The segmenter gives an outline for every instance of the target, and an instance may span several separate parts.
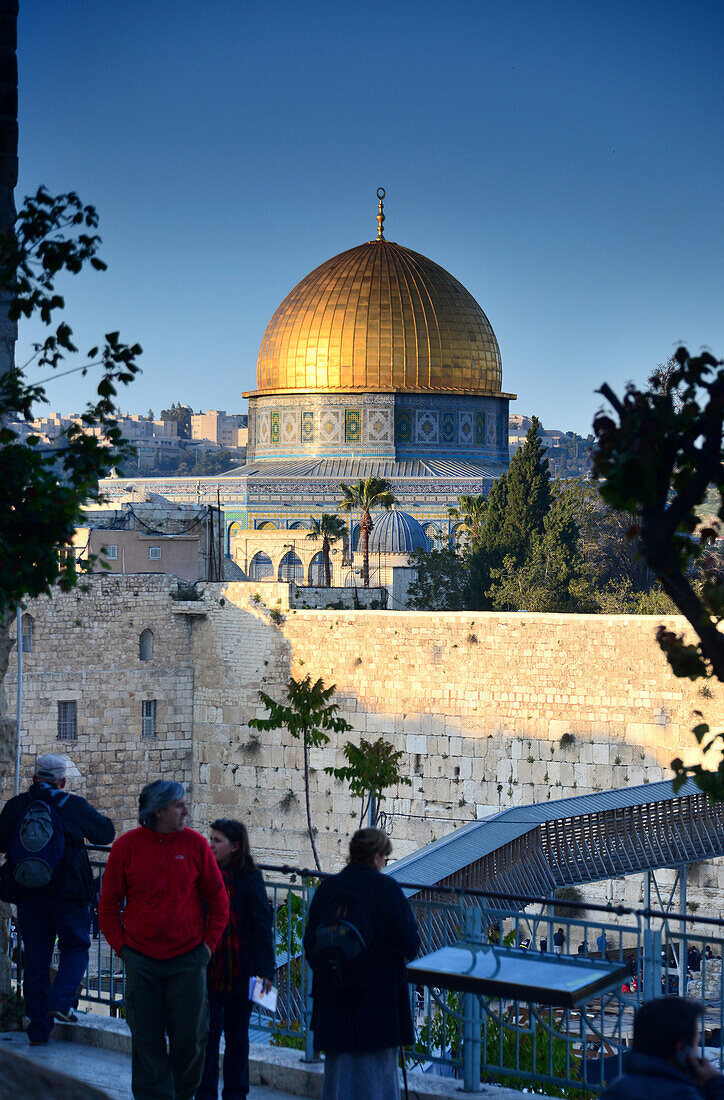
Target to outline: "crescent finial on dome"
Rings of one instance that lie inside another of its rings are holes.
[[[379,201],[377,218],[378,230],[377,240],[384,240],[383,229],[383,225],[385,218],[383,210],[383,200],[386,194],[385,190],[382,186],[377,189],[377,196]]]

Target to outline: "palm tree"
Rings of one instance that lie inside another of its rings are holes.
[[[467,535],[469,539],[474,540],[480,532],[485,521],[488,501],[484,494],[476,495],[464,494],[458,497],[458,506],[448,508],[448,514],[453,521],[461,523],[461,530]]]
[[[322,538],[322,551],[324,567],[325,586],[331,587],[331,574],[330,551],[331,544],[344,536],[347,530],[345,522],[337,515],[324,513],[319,520],[311,516],[311,528],[306,537],[315,540]]]
[[[342,499],[339,505],[339,511],[350,512],[359,508],[362,513],[361,522],[363,559],[363,587],[369,587],[369,534],[373,527],[370,511],[374,507],[388,509],[397,501],[386,479],[370,477],[352,485],[340,484]]]

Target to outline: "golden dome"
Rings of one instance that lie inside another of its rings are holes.
[[[502,381],[501,357],[497,341],[487,317],[469,292],[448,272],[428,258],[380,237],[337,255],[312,271],[288,294],[271,319],[262,342],[257,365],[257,394],[296,391],[324,392],[389,391],[500,394]]]

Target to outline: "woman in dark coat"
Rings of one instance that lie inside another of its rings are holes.
[[[249,1049],[248,1028],[252,1005],[249,996],[250,976],[261,977],[265,993],[271,988],[275,969],[275,958],[272,928],[272,912],[261,875],[253,858],[246,828],[239,820],[219,819],[211,824],[210,845],[223,877],[230,903],[229,922],[209,963],[207,973],[210,1019],[210,1027],[202,1082],[196,1094],[196,1100],[218,1100],[219,1050],[221,1032],[225,1035],[222,1097],[226,1100],[243,1100],[249,1093]]]
[[[324,880],[313,897],[304,939],[305,953],[313,968],[313,1005],[312,1024],[316,1047],[325,1051],[324,1100],[399,1100],[398,1067],[398,1047],[412,1043],[414,1036],[409,995],[404,964],[418,953],[420,942],[414,917],[398,883],[380,873],[392,849],[388,835],[379,829],[362,829],[351,838],[348,865],[340,873]],[[321,937],[315,934],[336,918],[349,921],[360,929],[366,944],[355,980],[335,980],[320,963],[317,953]]]

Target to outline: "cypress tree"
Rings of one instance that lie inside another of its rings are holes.
[[[532,417],[532,425],[527,434],[525,443],[514,456],[506,477],[506,507],[499,538],[505,553],[521,560],[528,554],[533,538],[542,535],[545,518],[549,511],[552,502],[549,465],[542,443],[538,418]]]
[[[551,506],[551,492],[549,466],[541,440],[539,421],[534,416],[524,444],[515,455],[507,472],[496,481],[490,491],[485,522],[470,554],[468,585],[468,603],[471,608],[487,609],[492,607],[490,592],[492,571],[500,571],[506,558],[515,567],[526,559],[535,540],[543,535],[545,518]]]

